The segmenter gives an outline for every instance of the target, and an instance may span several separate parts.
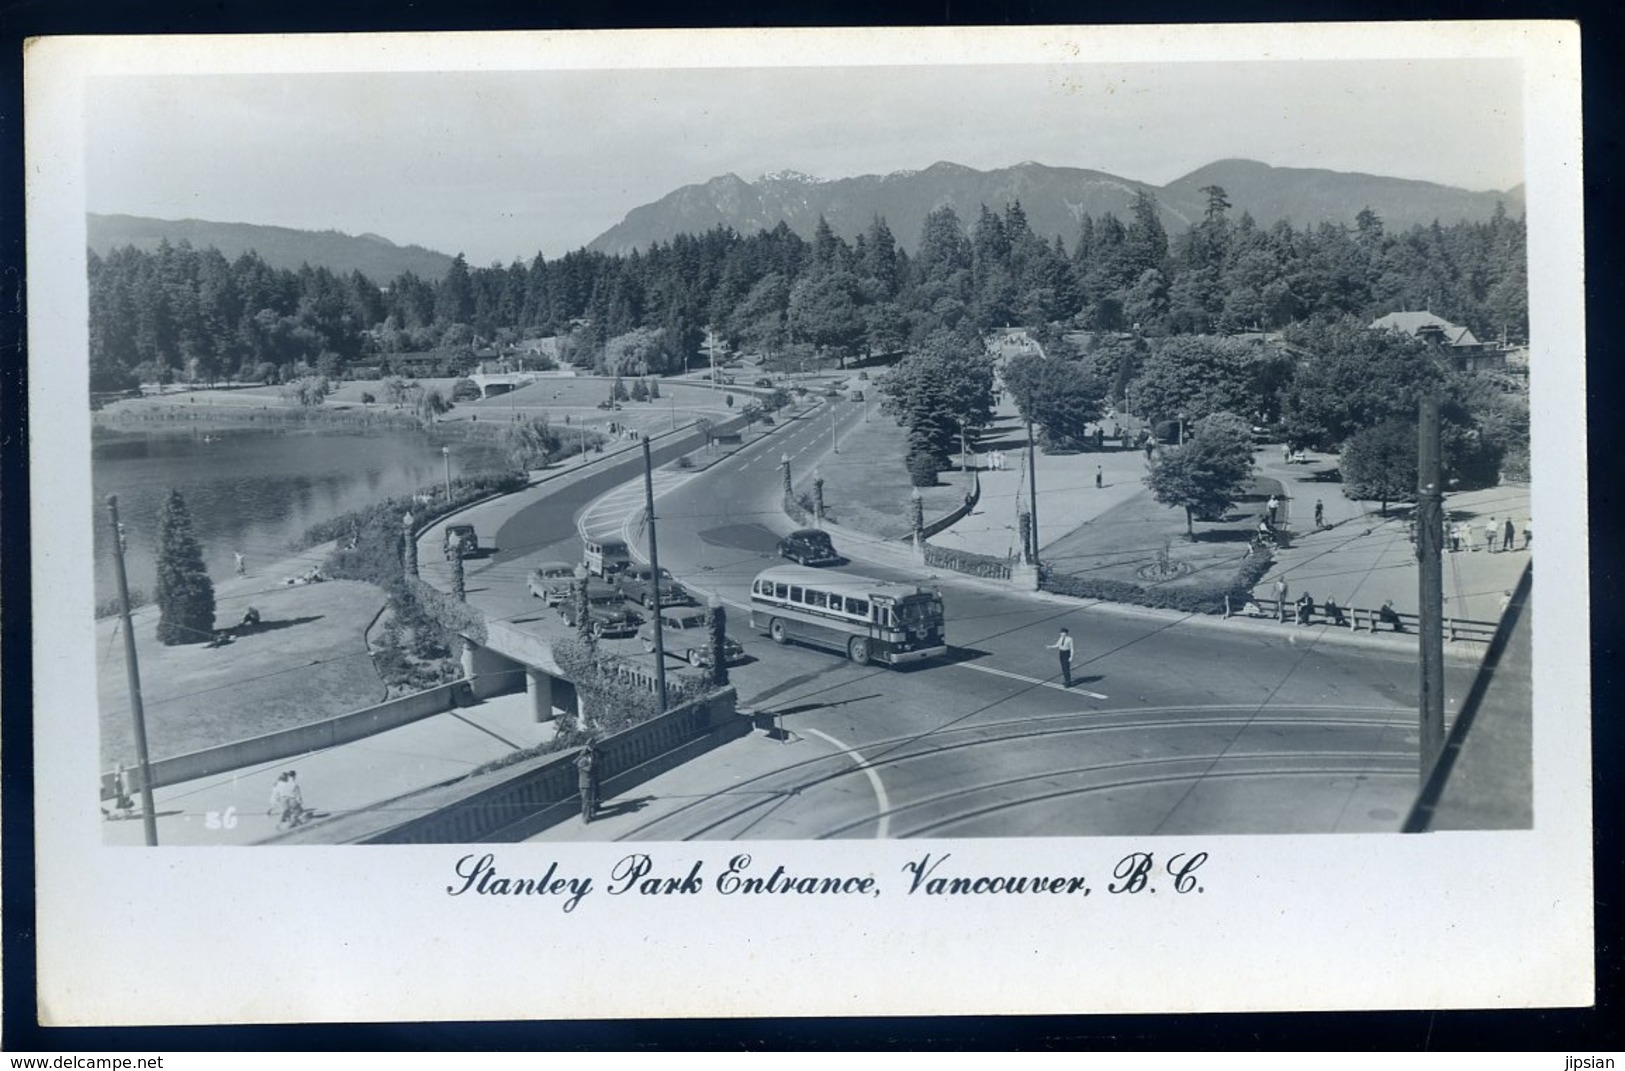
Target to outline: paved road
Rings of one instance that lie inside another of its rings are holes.
[[[730,634],[743,643],[751,660],[731,671],[743,706],[774,718],[785,736],[811,746],[753,751],[763,758],[722,775],[727,755],[686,764],[673,782],[685,800],[636,815],[597,835],[669,839],[696,837],[831,837],[1375,831],[1397,829],[1416,791],[1415,650],[1324,643],[1309,632],[1255,630],[1021,595],[941,580],[954,648],[949,660],[902,670],[855,666],[827,652],[774,644],[750,632],[743,607],[750,578],[774,560],[775,539],[792,525],[778,509],[781,454],[798,467],[817,464],[830,442],[829,419],[819,410],[701,474],[661,474],[657,504],[662,564],[695,588],[719,594],[730,604]],[[516,515],[496,534],[503,551],[470,571],[470,596],[487,611],[519,623],[552,619],[524,590],[524,573],[537,559],[579,560],[578,523],[636,534],[641,488],[610,489],[587,484],[564,490]],[[1063,689],[1050,643],[1062,623],[1078,638],[1075,688]],[[1454,663],[1446,674],[1451,697],[1465,694],[1471,667]],[[906,579],[897,568],[852,563],[844,571]],[[860,406],[837,414],[837,430],[862,417]]]

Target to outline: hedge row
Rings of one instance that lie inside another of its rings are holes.
[[[928,566],[948,569],[968,575],[986,578],[1009,579],[1011,572],[1011,559],[934,546],[928,542],[924,544],[924,560]]]
[[[1041,567],[1040,588],[1056,594],[1180,611],[1186,613],[1223,614],[1227,595],[1237,605],[1251,596],[1252,590],[1273,563],[1269,554],[1255,554],[1246,559],[1232,577],[1230,583],[1223,586],[1209,585],[1149,586],[1122,580],[1054,573],[1046,566]]]

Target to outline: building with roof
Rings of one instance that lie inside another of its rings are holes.
[[[1505,351],[1498,344],[1481,342],[1468,327],[1456,325],[1428,311],[1400,311],[1381,316],[1369,325],[1369,329],[1396,331],[1436,346],[1458,371],[1496,370],[1506,367]]]

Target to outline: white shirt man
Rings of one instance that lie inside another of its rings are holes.
[[[1072,684],[1071,673],[1071,664],[1074,651],[1074,644],[1068,630],[1062,627],[1056,641],[1045,649],[1054,649],[1058,651],[1061,668],[1065,687],[1070,688]]]

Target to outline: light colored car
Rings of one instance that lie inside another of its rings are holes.
[[[691,607],[666,607],[661,610],[662,640],[666,652],[696,667],[709,667],[711,660],[710,633],[706,626],[706,611]],[[730,665],[744,658],[743,647],[730,638],[724,637],[724,662]],[[652,619],[641,626],[637,634],[645,651],[651,653],[655,650]]]
[[[575,581],[575,566],[564,562],[543,562],[530,573],[527,582],[530,594],[541,599],[549,606],[556,606],[569,597]]]

